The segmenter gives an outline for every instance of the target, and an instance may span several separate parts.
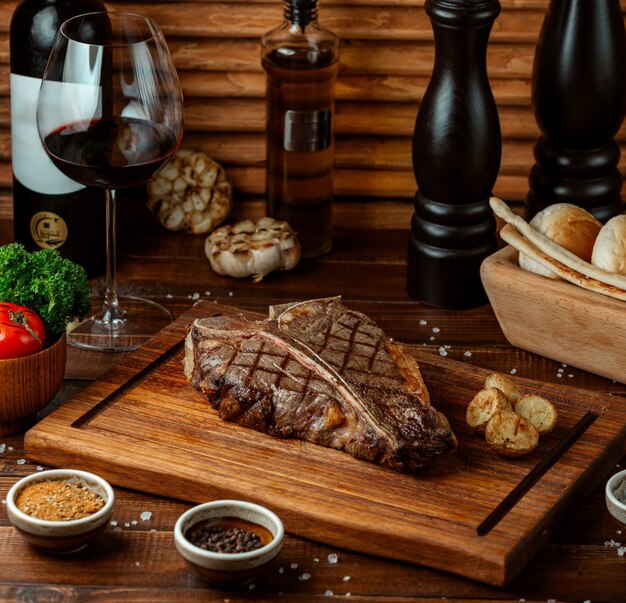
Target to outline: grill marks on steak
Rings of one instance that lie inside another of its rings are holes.
[[[397,470],[410,471],[424,465],[433,457],[454,449],[457,443],[445,418],[429,404],[428,393],[414,359],[388,338],[367,316],[344,307],[336,297],[271,307],[268,320],[253,323],[240,316],[229,315],[197,320],[192,327],[186,340],[185,373],[193,385],[205,394],[222,418],[280,437],[293,437],[342,450],[354,456],[383,464]]]

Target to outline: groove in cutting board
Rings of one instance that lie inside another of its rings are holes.
[[[483,536],[493,529],[506,515],[511,509],[537,482],[565,453],[584,433],[598,417],[598,414],[588,411],[568,433],[566,437],[560,440],[556,446],[549,452],[499,504],[485,519],[477,528],[478,535]]]
[[[166,363],[181,350],[184,345],[185,339],[183,338],[168,349],[149,364],[142,369],[130,379],[115,390],[78,419],[72,423],[72,427],[77,428],[84,428],[98,415],[138,386],[161,366]]]

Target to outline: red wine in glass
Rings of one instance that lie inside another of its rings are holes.
[[[69,123],[59,127],[45,137],[44,144],[54,164],[64,173],[84,185],[120,189],[136,186],[137,182],[144,182],[152,178],[172,155],[177,145],[176,134],[166,127],[150,120],[124,117],[103,118],[82,122]]]

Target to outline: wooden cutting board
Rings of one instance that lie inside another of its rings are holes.
[[[554,432],[542,438],[538,448],[526,457],[513,461],[500,459],[464,424],[465,407],[489,372],[414,348],[435,406],[446,414],[459,440],[459,450],[420,475],[404,475],[353,458],[341,452],[298,441],[277,439],[220,420],[203,397],[187,383],[182,371],[182,340],[193,318],[239,310],[202,301],[145,346],[129,356],[26,434],[25,445],[29,458],[54,466],[86,468],[99,474],[117,485],[194,502],[220,498],[241,498],[269,506],[283,518],[288,532],[330,545],[437,568],[491,584],[504,585],[525,565],[569,505],[576,504],[604,477],[624,453],[626,438],[626,410],[608,396],[516,378],[523,390],[548,396],[558,407],[559,420]]]

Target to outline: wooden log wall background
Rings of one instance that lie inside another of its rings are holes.
[[[418,106],[430,78],[434,56],[431,25],[424,9],[424,0],[320,0],[320,22],[341,37],[341,67],[337,85],[335,187],[338,204],[356,199],[370,201],[394,200],[390,205],[400,209],[400,227],[410,227],[405,219],[412,210],[411,201],[416,188],[411,162],[411,137]],[[234,183],[237,199],[261,198],[264,191],[264,76],[260,64],[260,36],[282,21],[282,0],[200,0],[180,2],[170,0],[130,3],[113,0],[106,4],[113,10],[128,10],[152,16],[161,24],[174,57],[186,99],[186,129],[182,146],[207,152],[225,166]],[[499,109],[503,141],[502,164],[494,192],[506,200],[522,202],[527,192],[527,177],[533,161],[532,147],[539,133],[532,113],[530,79],[535,48],[548,0],[501,0],[502,10],[492,30],[488,52],[489,78]],[[0,216],[11,212],[11,192],[8,30],[16,0],[0,0]],[[626,170],[626,131],[623,127],[618,136],[622,149],[621,171]]]

